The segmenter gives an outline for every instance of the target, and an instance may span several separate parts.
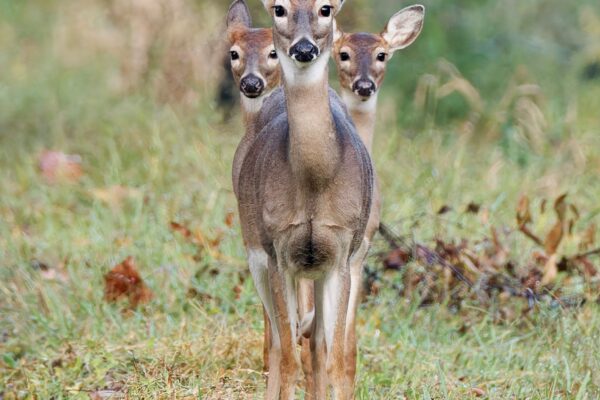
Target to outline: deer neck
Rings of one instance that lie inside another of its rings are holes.
[[[345,88],[342,92],[342,98],[354,123],[358,133],[370,155],[372,153],[372,149],[375,127],[376,120],[377,94],[371,96],[368,100],[364,101],[358,98],[355,94]]]
[[[304,69],[297,69],[287,57],[281,61],[283,70],[284,82],[283,86],[285,94],[289,125],[289,154],[291,166],[295,175],[312,183],[323,184],[333,178],[341,158],[341,152],[337,138],[337,133],[330,106],[329,100],[328,67],[329,54],[322,54],[314,64]]]
[[[241,104],[242,114],[245,130],[245,136],[250,137],[257,135],[256,128],[256,123],[265,98],[269,95],[262,96],[258,98],[251,99],[241,94]]]

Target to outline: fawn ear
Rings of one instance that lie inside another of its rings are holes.
[[[334,35],[333,37],[334,43],[339,41],[342,37],[343,36],[343,32],[339,27],[339,25],[335,19],[334,18],[333,25],[333,31]]]
[[[243,0],[235,0],[231,5],[227,17],[227,27],[229,28],[235,25],[241,25],[249,29],[252,25],[252,21],[250,13],[245,1]]]
[[[425,8],[421,5],[414,5],[401,10],[392,17],[381,35],[388,43],[392,52],[405,48],[412,44],[417,38],[421,32],[423,27],[425,12]]]

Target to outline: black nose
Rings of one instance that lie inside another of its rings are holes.
[[[319,53],[318,49],[312,42],[307,39],[302,39],[293,46],[290,50],[290,56],[300,62],[304,63],[313,61],[317,57]]]
[[[363,78],[356,81],[353,85],[353,91],[359,95],[365,97],[369,97],[375,93],[376,87],[375,83],[369,79]]]
[[[240,88],[242,92],[246,97],[253,98],[259,97],[262,93],[264,89],[264,81],[252,73],[241,79]]]

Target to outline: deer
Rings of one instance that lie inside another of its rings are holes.
[[[414,5],[405,8],[393,15],[380,34],[364,33],[345,33],[335,24],[334,50],[333,57],[337,68],[341,91],[341,96],[353,120],[359,135],[371,155],[375,128],[378,94],[385,77],[387,63],[396,51],[407,48],[417,39],[423,28],[425,9],[422,5]],[[357,365],[351,361],[356,359],[357,348],[356,339],[355,318],[360,300],[363,265],[367,254],[365,252],[352,259],[351,267],[351,290],[346,328],[347,332],[346,357],[347,377],[348,385],[354,386]],[[381,197],[377,177],[375,172],[375,186],[371,211],[365,234],[364,241],[370,244],[380,225]]]
[[[274,48],[272,29],[264,28],[253,28],[250,12],[245,2],[241,1],[232,4],[227,15],[227,23],[226,33],[229,44],[229,54],[231,70],[235,85],[239,88],[242,114],[245,132],[235,154],[232,171],[233,185],[234,192],[237,197],[239,175],[242,162],[249,147],[257,134],[256,130],[257,118],[265,99],[272,94],[274,90],[280,86],[281,78],[281,71],[277,54]]]
[[[312,398],[325,399],[330,388],[336,399],[349,399],[354,396],[346,382],[346,322],[350,292],[350,261],[369,246],[364,240],[373,194],[373,171],[370,156],[340,98],[328,85],[328,61],[333,49],[333,22],[343,5],[343,0],[261,0],[273,20],[273,42],[282,70],[282,87],[265,99],[256,119],[256,136],[245,153],[238,178],[237,197],[242,232],[251,274],[270,322],[269,366],[266,399],[294,399],[300,368],[300,361],[296,346],[300,331],[299,295],[297,289],[301,280],[313,281],[314,314],[310,335],[310,354],[314,384]],[[231,7],[232,18],[244,20],[244,7]]]

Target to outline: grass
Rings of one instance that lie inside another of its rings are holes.
[[[209,91],[200,85],[199,101],[187,106],[157,102],[150,88],[119,93],[109,83],[120,67],[112,52],[66,61],[55,36],[61,8],[58,2],[19,4],[3,0],[0,28],[0,131],[0,399],[86,399],[110,393],[135,398],[260,398],[263,392],[261,306],[247,275],[239,229],[225,224],[226,214],[237,209],[230,182],[230,164],[242,128],[239,118],[223,124]],[[384,221],[415,237],[479,235],[489,227],[473,216],[457,216],[450,222],[434,214],[444,203],[459,208],[474,200],[490,210],[490,225],[512,224],[516,202],[522,192],[539,201],[568,191],[582,210],[584,224],[597,220],[600,164],[598,126],[600,87],[596,81],[563,87],[555,75],[544,75],[535,80],[550,93],[566,90],[569,96],[545,98],[543,109],[550,126],[541,149],[533,149],[526,136],[509,126],[493,137],[460,134],[460,119],[452,119],[454,99],[463,108],[462,100],[449,98],[433,115],[413,119],[408,88],[396,97],[394,90],[402,85],[391,76],[383,97],[374,157],[384,193]],[[492,310],[468,303],[465,312],[456,313],[441,304],[421,310],[417,301],[399,298],[391,285],[361,306],[358,320],[360,343],[357,399],[457,399],[474,398],[479,387],[488,399],[594,399],[600,397],[599,307],[591,304],[575,312],[542,307],[529,317],[498,324]],[[103,276],[110,268],[130,255],[135,257],[141,273],[156,297],[148,304],[134,311],[103,301]],[[55,149],[82,156],[84,175],[78,183],[47,184],[37,169],[38,154],[44,149]],[[182,222],[210,238],[225,234],[218,248],[197,255],[198,248],[170,229],[170,221]],[[108,202],[96,193],[116,185],[131,189],[126,196]],[[486,90],[482,96],[492,106],[497,100]],[[409,218],[421,214],[416,227]],[[48,266],[48,271],[36,269],[40,262]]]

